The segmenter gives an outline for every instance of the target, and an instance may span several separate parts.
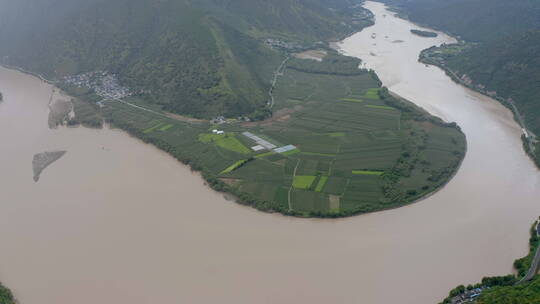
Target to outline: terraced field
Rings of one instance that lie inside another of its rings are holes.
[[[381,87],[373,74],[366,71],[357,75],[341,75],[303,72],[293,69],[286,69],[279,79],[275,91],[275,116],[270,120],[253,123],[237,122],[215,125],[205,122],[186,122],[143,111],[114,101],[106,103],[104,114],[112,123],[161,148],[198,170],[202,170],[204,176],[214,189],[235,193],[240,202],[265,210],[301,216],[344,216],[397,207],[411,202],[439,188],[452,176],[463,158],[466,145],[464,135],[455,127],[430,116],[406,101],[398,100]],[[218,128],[225,134],[215,134]],[[288,147],[284,153],[279,147]]]

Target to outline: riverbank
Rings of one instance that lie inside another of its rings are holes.
[[[537,152],[540,147],[539,142],[535,135],[528,129],[519,111],[511,99],[506,99],[499,96],[493,92],[489,92],[481,85],[477,84],[473,84],[471,80],[465,75],[459,76],[456,71],[453,70],[445,64],[445,60],[437,56],[440,49],[451,48],[455,45],[450,44],[439,47],[431,47],[422,51],[419,56],[419,61],[427,65],[431,65],[436,66],[445,72],[452,80],[458,84],[468,88],[483,95],[496,100],[511,111],[514,116],[514,120],[522,127],[523,133],[522,138],[524,149],[536,166],[540,169],[540,154]]]
[[[502,304],[519,303],[536,303],[540,298],[540,278],[537,274],[540,256],[538,253],[540,241],[538,231],[539,222],[537,220],[532,226],[530,230],[529,249],[529,254],[522,258],[515,260],[513,264],[516,274],[496,277],[487,277],[483,278],[481,283],[466,286],[461,285],[450,291],[449,296],[443,300],[440,304],[460,304],[465,303],[494,304],[498,303]],[[532,290],[527,288],[535,286]],[[527,293],[522,292],[528,289]]]

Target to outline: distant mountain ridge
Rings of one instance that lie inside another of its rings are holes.
[[[219,115],[232,116],[256,112],[264,108],[272,74],[284,58],[283,54],[266,46],[263,41],[269,37],[302,44],[341,37],[368,24],[368,20],[356,21],[349,8],[355,3],[351,0],[163,0],[45,0],[37,2],[30,0],[0,0],[0,57],[4,63],[15,65],[57,79],[67,75],[97,70],[105,70],[117,74],[121,82],[133,88],[151,91],[148,101],[159,104],[168,111],[207,118]]]
[[[380,0],[397,8],[400,13],[413,21],[446,31],[469,41],[488,41],[510,35],[514,35],[535,28],[540,28],[540,2],[536,0],[516,0],[512,1],[504,0]]]

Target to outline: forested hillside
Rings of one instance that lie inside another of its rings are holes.
[[[384,2],[398,8],[399,12],[413,21],[446,31],[469,41],[487,41],[505,36],[512,35],[535,28],[540,28],[540,2],[536,0],[517,0],[513,1],[503,0],[455,0],[451,1],[445,0],[381,0]]]
[[[527,129],[540,136],[540,57],[540,0],[519,0],[515,1],[497,0],[456,0],[452,1],[434,0],[384,0],[395,7],[400,13],[413,21],[443,30],[462,38],[469,45],[458,52],[441,49],[439,53],[445,55],[440,62],[459,77],[463,77],[474,86],[496,95],[505,100],[513,100],[525,122]],[[540,145],[536,144],[536,161],[540,166]]]
[[[512,98],[516,103],[529,128],[536,134],[540,134],[540,31],[531,31],[504,39],[497,39],[463,51],[459,56],[450,57],[446,64],[460,74],[466,74],[477,83],[484,84],[487,91],[493,91],[503,98]]]
[[[252,113],[266,104],[272,74],[284,58],[283,54],[265,45],[265,40],[271,38],[296,46],[342,36],[366,25],[368,20],[357,19],[349,8],[352,4],[350,0],[285,0],[279,1],[245,0],[44,0],[39,2],[28,0],[0,0],[0,54],[3,63],[17,66],[43,74],[46,78],[59,79],[64,76],[99,70],[105,70],[118,75],[122,84],[149,93],[146,97],[150,102],[161,104],[168,111],[206,118],[218,115],[232,116]]]

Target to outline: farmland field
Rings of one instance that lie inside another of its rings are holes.
[[[309,189],[315,180],[317,178],[314,176],[300,176],[296,175],[298,176],[294,176],[293,183],[293,187],[299,189]]]
[[[314,74],[287,67],[276,83],[273,119],[255,122],[241,122],[233,119],[217,126],[205,121],[189,122],[145,111],[114,101],[107,102],[102,112],[109,122],[162,149],[201,172],[213,189],[234,193],[240,202],[265,210],[300,216],[345,216],[402,206],[438,189],[452,176],[463,158],[466,146],[464,135],[455,127],[432,117],[408,102],[391,96],[371,72],[365,71],[353,75],[325,74],[319,66]],[[274,149],[293,145],[288,151]],[[244,131],[254,134],[256,138],[245,136]],[[217,134],[216,129],[222,130],[224,134]],[[310,65],[318,65],[314,60]]]

